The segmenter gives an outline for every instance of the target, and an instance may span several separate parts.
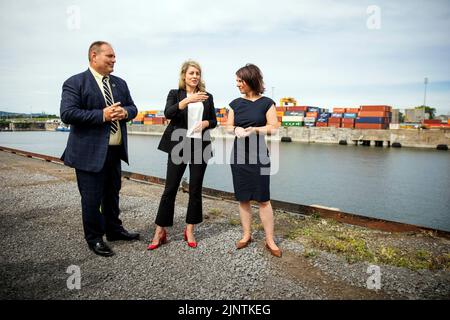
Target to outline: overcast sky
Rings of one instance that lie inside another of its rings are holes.
[[[117,58],[114,74],[126,80],[139,110],[164,109],[168,90],[177,87],[179,68],[185,59],[195,59],[201,63],[208,92],[212,93],[217,107],[223,107],[239,95],[235,82],[235,71],[246,63],[254,63],[262,69],[267,90],[265,94],[278,102],[281,97],[295,97],[299,104],[329,108],[338,107],[354,107],[365,104],[385,104],[401,109],[424,104],[424,76],[429,78],[426,104],[437,108],[438,114],[450,113],[450,0],[344,1],[319,0],[311,1],[287,0],[237,0],[215,1],[208,0],[108,1],[62,1],[0,0],[0,28],[1,40],[0,61],[0,110],[14,112],[45,112],[59,115],[62,82],[72,75],[87,70],[87,49],[92,41],[105,40],[113,44]]]

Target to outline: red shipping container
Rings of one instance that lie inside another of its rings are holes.
[[[344,128],[354,128],[354,123],[342,123],[341,127]]]
[[[392,114],[390,112],[382,111],[360,111],[358,115],[360,117],[388,117]]]
[[[386,129],[388,128],[388,124],[378,124],[360,123],[355,123],[355,128],[358,129]]]
[[[303,111],[303,112],[307,111],[308,106],[288,106],[287,108],[286,106],[286,111]]]
[[[346,113],[346,108],[333,108],[333,113]]]
[[[336,118],[330,117],[332,118],[328,118],[328,123],[335,123],[340,124],[342,119],[343,118]]]
[[[317,118],[318,116],[318,112],[307,112],[306,115],[306,117],[312,117]]]
[[[355,119],[351,118],[342,118],[342,123],[345,124],[343,123],[348,124],[353,124],[355,123]]]
[[[360,111],[384,111],[389,112],[391,111],[391,107],[390,106],[382,105],[366,105],[364,106],[360,106]]]
[[[329,125],[325,122],[316,122],[316,127],[326,127]]]
[[[342,125],[339,123],[330,123],[329,121],[328,126],[329,127],[334,127],[338,128]]]
[[[423,124],[440,124],[442,123],[441,120],[437,119],[425,119],[424,121],[423,119]]]
[[[360,110],[360,108],[346,108],[346,113],[358,113]]]
[[[285,112],[286,111],[286,107],[277,106],[276,109],[277,112]]]

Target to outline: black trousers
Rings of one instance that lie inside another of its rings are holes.
[[[187,210],[186,221],[187,224],[197,224],[203,221],[202,206],[202,188],[203,180],[207,165],[207,163],[203,161],[199,164],[187,163],[176,164],[172,161],[170,153],[168,157],[165,189],[161,198],[155,222],[159,226],[164,227],[173,226],[174,211],[176,196],[181,180],[187,166],[189,165],[189,201]]]
[[[89,244],[93,244],[102,239],[104,234],[112,234],[124,230],[122,226],[122,222],[119,218],[120,211],[119,206],[119,194],[121,187],[121,171],[120,146],[109,146],[106,160],[104,166],[100,172],[89,172],[76,169],[76,174],[79,191],[81,196],[82,212],[82,216],[85,238]]]

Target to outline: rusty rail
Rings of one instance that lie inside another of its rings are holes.
[[[442,230],[397,222],[381,219],[368,217],[345,212],[318,207],[305,205],[283,201],[275,200],[271,200],[272,206],[275,210],[280,210],[305,215],[316,215],[320,217],[332,219],[344,223],[390,232],[426,232],[438,236],[450,239],[450,232]],[[63,161],[56,157],[9,148],[0,146],[0,151],[3,151],[31,158],[40,159],[45,161],[59,164],[63,164]],[[122,176],[127,179],[148,183],[152,183],[161,185],[165,185],[165,179],[126,171],[122,171]],[[235,201],[234,194],[230,192],[204,187],[202,192],[206,195],[225,200]],[[183,183],[182,188],[188,191],[188,185]]]

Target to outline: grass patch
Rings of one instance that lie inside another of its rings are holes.
[[[241,224],[240,219],[232,218],[229,219],[229,224],[233,226],[237,226]]]
[[[218,217],[218,216],[222,215],[222,210],[217,208],[212,208],[208,211],[208,215],[209,214],[212,216]]]
[[[407,247],[408,246],[396,247],[387,245],[379,238],[372,236],[373,232],[360,228],[337,223],[333,220],[319,218],[312,216],[298,223],[292,223],[292,227],[286,233],[286,238],[292,240],[301,240],[305,245],[305,251],[304,256],[308,258],[314,257],[317,249],[337,254],[343,256],[350,263],[361,261],[384,264],[407,268],[413,270],[425,269],[436,270],[450,270],[450,253],[440,254],[433,253],[427,250]]]

